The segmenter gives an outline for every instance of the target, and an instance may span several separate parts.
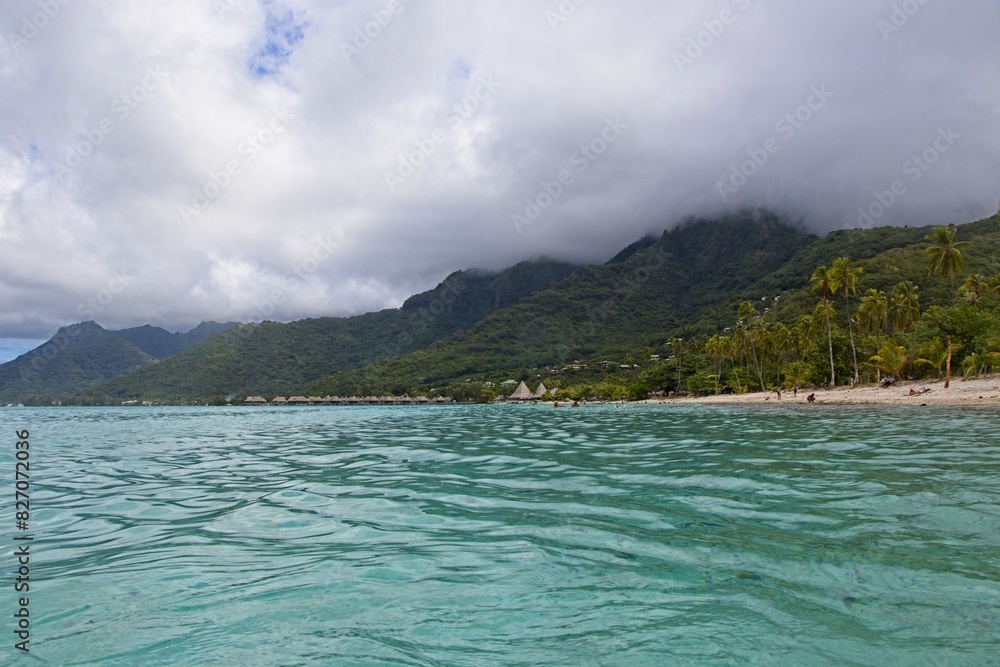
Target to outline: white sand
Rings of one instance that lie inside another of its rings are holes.
[[[845,386],[832,389],[799,390],[797,398],[790,392],[783,392],[780,402],[775,392],[759,392],[740,395],[726,395],[657,400],[653,402],[705,403],[714,404],[739,404],[766,403],[773,404],[806,403],[806,397],[811,393],[815,393],[815,402],[823,404],[946,405],[983,405],[1000,404],[1000,373],[962,381],[961,377],[952,379],[949,388],[945,389],[943,380],[931,381],[899,382],[887,388],[882,388],[875,385],[866,385],[851,389]],[[931,390],[925,393],[910,396],[910,390],[919,391],[923,386]]]

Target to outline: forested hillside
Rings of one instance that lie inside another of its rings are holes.
[[[876,381],[883,378],[942,376],[952,367],[957,374],[978,374],[1000,366],[1000,227],[995,218],[953,227],[850,229],[819,238],[798,233],[769,217],[739,216],[719,221],[692,221],[612,264],[577,272],[574,279],[494,315],[472,330],[440,345],[387,362],[335,375],[310,388],[310,393],[338,395],[430,392],[486,401],[497,395],[499,379],[542,381],[571,397],[640,398],[655,392],[701,393],[756,390],[780,386]]]
[[[178,355],[102,385],[74,400],[91,403],[113,402],[133,398],[182,402],[212,400],[254,393],[294,393],[332,373],[389,359],[422,348],[472,326],[489,315],[561,280],[577,268],[566,263],[542,259],[523,262],[502,272],[460,271],[450,275],[434,289],[407,299],[402,307],[346,318],[315,318],[288,323],[266,322],[242,325],[208,339]]]

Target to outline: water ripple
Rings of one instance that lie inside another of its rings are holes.
[[[510,407],[251,409],[25,409],[0,412],[0,427],[31,429],[33,438],[33,657],[63,665],[736,665],[987,665],[1000,647],[1000,443],[993,410],[750,409],[677,406],[586,407],[578,410]]]

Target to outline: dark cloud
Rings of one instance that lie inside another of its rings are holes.
[[[792,216],[818,232],[870,224],[924,224],[968,221],[995,212],[1000,184],[1000,93],[994,83],[1000,60],[1000,4],[986,0],[951,3],[850,0],[833,4],[754,0],[595,2],[538,2],[276,1],[68,3],[47,14],[36,1],[5,2],[0,22],[0,337],[45,338],[63,324],[93,318],[110,329],[147,323],[186,328],[204,319],[289,319],[394,306],[460,267],[498,268],[538,254],[578,261],[603,261],[637,238],[686,218],[760,206]]]

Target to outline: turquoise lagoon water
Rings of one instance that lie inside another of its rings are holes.
[[[537,665],[997,665],[1000,652],[1000,439],[997,410],[756,409],[667,405],[553,410],[546,406],[477,407],[1,409],[4,565],[1,664],[444,666]],[[13,498],[14,429],[31,431],[31,655],[13,650]]]

